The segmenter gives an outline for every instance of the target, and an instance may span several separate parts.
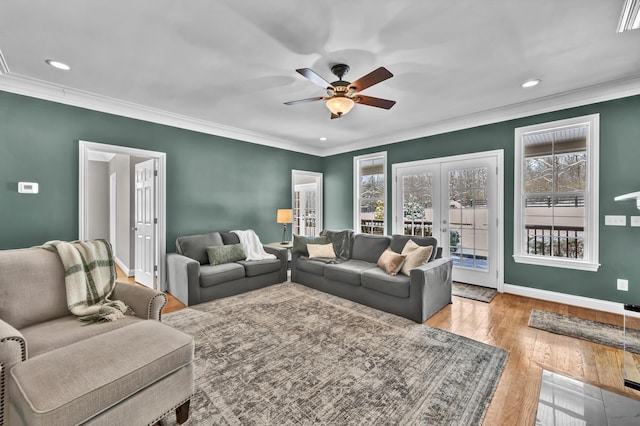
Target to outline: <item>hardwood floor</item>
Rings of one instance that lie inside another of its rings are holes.
[[[446,307],[428,320],[425,324],[509,350],[509,359],[485,418],[484,425],[534,425],[542,371],[544,369],[636,399],[640,400],[640,393],[623,386],[623,351],[614,348],[554,334],[528,327],[529,314],[533,308],[572,315],[587,319],[622,325],[623,316],[507,294],[498,294],[490,304],[453,296],[453,304]]]
[[[165,291],[165,293],[167,296],[167,303],[162,310],[162,314],[177,311],[186,307],[186,306],[173,296]],[[135,282],[134,277],[129,277],[125,275],[121,268],[116,265],[117,275],[117,281],[130,283],[136,285],[142,285]]]
[[[507,364],[488,410],[483,424],[487,426],[505,425],[534,426],[542,372],[544,369],[639,400],[640,393],[623,386],[623,351],[614,348],[554,334],[528,327],[529,316],[532,308],[573,315],[582,318],[622,325],[624,319],[619,315],[502,293],[496,296],[490,304],[453,296],[453,303],[440,311],[428,320],[425,324],[495,346],[507,349],[510,353]],[[171,295],[167,294],[169,302],[162,312],[166,313],[184,309],[184,305]],[[134,283],[133,279],[127,277],[119,270],[118,280]]]

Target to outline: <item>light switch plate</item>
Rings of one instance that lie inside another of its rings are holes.
[[[624,279],[617,279],[617,289],[621,291],[628,291],[628,280]]]
[[[626,216],[624,215],[605,215],[605,225],[612,226],[626,226]]]
[[[630,216],[630,225],[633,227],[640,227],[640,216]]]

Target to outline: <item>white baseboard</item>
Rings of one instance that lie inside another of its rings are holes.
[[[135,272],[134,270],[129,268],[125,263],[116,256],[114,258],[116,263],[128,277],[134,276]]]
[[[533,288],[509,284],[505,283],[503,287],[504,292],[517,295],[554,302],[581,307],[624,315],[624,310],[623,303],[614,302],[568,294]]]

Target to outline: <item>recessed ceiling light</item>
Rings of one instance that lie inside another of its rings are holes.
[[[320,137],[320,139],[319,137],[320,141],[326,141],[327,139],[327,137]]]
[[[48,58],[45,62],[49,65],[55,68],[66,71],[70,70],[71,68],[70,66],[64,63],[57,61],[49,59]]]
[[[528,88],[533,87],[539,84],[542,81],[539,79],[531,79],[526,81],[520,85],[524,88]]]

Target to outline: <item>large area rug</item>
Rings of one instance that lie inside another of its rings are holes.
[[[557,313],[540,310],[532,310],[528,325],[532,327],[540,329],[557,334],[576,338],[618,348],[623,349],[625,336],[624,329],[619,326]],[[640,331],[630,328],[627,332],[627,350],[640,354]]]
[[[196,392],[191,405],[190,425],[392,425],[477,425],[481,423],[498,383],[508,356],[507,351],[373,309],[289,282],[232,297],[200,304],[165,316],[162,321],[195,337]]]
[[[454,281],[452,284],[452,294],[457,296],[489,303],[493,300],[497,293],[498,292],[494,289],[479,286],[456,282]]]

